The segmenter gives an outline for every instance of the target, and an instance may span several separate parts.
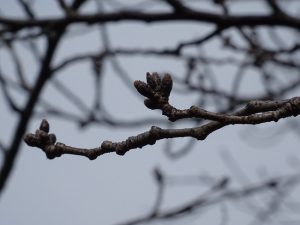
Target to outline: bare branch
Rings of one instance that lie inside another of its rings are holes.
[[[92,15],[78,15],[65,18],[30,20],[11,19],[0,17],[0,23],[7,28],[0,31],[1,34],[6,31],[15,32],[27,28],[38,27],[42,28],[53,27],[63,27],[71,24],[78,23],[96,24],[123,21],[138,21],[150,23],[156,22],[179,21],[177,20],[186,21],[193,21],[211,23],[223,28],[235,26],[237,27],[246,26],[262,26],[267,25],[278,26],[282,26],[299,29],[300,25],[300,20],[297,18],[289,16],[261,15],[257,15],[225,16],[214,13],[195,11],[186,11],[178,13],[151,13],[127,11],[119,11],[121,12],[116,12]]]
[[[16,103],[10,94],[8,90],[7,83],[6,79],[4,77],[1,72],[0,70],[0,86],[1,84],[3,94],[8,104],[12,110],[18,113],[21,113],[21,109],[20,108]]]
[[[155,214],[151,214],[144,216],[119,224],[120,225],[130,225],[143,224],[147,222],[161,220],[166,220],[175,219],[191,213],[202,208],[208,207],[219,203],[228,200],[236,200],[254,195],[267,190],[273,190],[275,191],[280,189],[284,190],[286,186],[296,185],[300,180],[299,174],[289,175],[291,176],[281,177],[275,177],[267,180],[263,182],[240,188],[229,188],[221,184],[225,181],[220,179],[220,183],[215,186],[212,186],[212,188],[194,200],[190,202],[176,208],[158,212]]]
[[[278,14],[283,14],[281,15],[285,14],[279,6],[276,0],[265,0],[266,2],[270,7],[273,11],[273,13]]]
[[[54,4],[58,4],[64,15],[60,16],[53,12],[52,17],[38,17],[40,12],[35,13],[32,1],[16,0],[25,14],[25,18],[0,16],[0,47],[8,47],[3,52],[5,57],[10,53],[12,62],[5,64],[0,76],[1,93],[6,105],[17,112],[18,120],[9,144],[0,141],[0,149],[3,153],[0,175],[0,193],[12,169],[23,137],[27,145],[39,148],[51,159],[67,154],[84,156],[91,160],[107,153],[125,154],[131,150],[154,144],[160,140],[167,140],[164,150],[173,159],[183,156],[188,153],[199,140],[204,140],[211,134],[227,125],[242,124],[260,124],[300,115],[300,97],[293,97],[300,87],[300,80],[298,56],[300,43],[296,38],[299,34],[300,18],[291,12],[288,7],[275,0],[263,0],[256,3],[270,8],[270,12],[263,14],[239,12],[235,14],[233,4],[242,0],[198,0],[194,1],[174,0],[144,0],[134,3],[117,0],[96,1],[82,0],[56,0]],[[299,175],[270,179],[251,185],[250,180],[240,179],[248,175],[241,173],[243,168],[227,157],[228,168],[243,188],[236,189],[231,186],[232,177],[225,175],[220,178],[209,174],[204,177],[187,176],[169,177],[157,167],[153,172],[157,187],[156,199],[148,214],[123,224],[135,224],[175,218],[192,214],[208,206],[218,204],[217,209],[222,206],[221,220],[226,223],[228,200],[239,200],[244,197],[243,202],[247,204],[245,209],[255,217],[254,222],[261,221],[265,222],[276,212],[292,186],[300,180]],[[143,126],[152,127],[120,141],[103,141],[100,146],[91,149],[74,147],[56,141],[56,135],[49,132],[50,128],[47,120],[43,120],[35,133],[24,134],[31,119],[51,116],[75,123],[81,128],[94,124],[108,127],[129,129]],[[112,115],[103,98],[103,90],[107,90],[106,74],[111,71],[120,78],[128,89],[145,97],[144,105],[151,110],[156,110],[167,117],[156,118],[149,117],[125,119]],[[178,21],[182,24],[166,34],[172,36],[165,46],[148,47],[153,43],[144,42],[143,32],[133,37],[138,40],[128,40],[116,41],[106,27],[117,24],[112,30],[119,29],[119,25],[127,23],[138,27],[142,24],[152,29],[149,23],[155,25],[154,36],[160,38],[161,34],[156,32],[156,28],[167,23],[173,24]],[[87,105],[82,99],[81,90],[70,89],[60,80],[54,79],[54,75],[64,76],[65,69],[86,61],[91,68],[93,82],[92,105]],[[135,81],[134,85],[138,92],[132,88],[132,78],[125,66],[129,59],[134,61],[137,57],[152,67],[152,59],[176,63],[176,67],[169,68],[173,78],[168,74],[161,76],[157,73],[147,74],[146,81]],[[168,185],[182,186],[198,184],[207,191],[190,201],[173,208],[164,209]],[[74,111],[51,102],[53,96],[41,95],[47,84],[53,85],[78,110]],[[95,50],[84,52],[85,44],[71,51],[73,55],[64,54],[65,47],[73,41],[86,40],[95,40],[94,28],[101,30],[101,39],[96,36]],[[183,97],[197,97],[190,108],[181,109],[169,101],[172,89],[175,97],[177,93]],[[245,87],[248,74],[258,75],[261,80],[256,80],[262,90],[249,90]],[[28,56],[28,49],[36,60],[38,74],[30,74],[37,69],[25,64],[31,60],[20,56]],[[26,98],[19,107],[17,103],[24,99],[15,99],[12,91],[16,91]],[[256,193],[265,194],[263,198],[269,201],[259,202],[254,198]],[[99,10],[89,7],[78,10],[85,3],[97,4]],[[201,9],[202,4],[219,8],[209,11]],[[174,142],[183,137],[188,137],[188,141],[178,145]],[[197,28],[189,33],[179,33],[188,31],[187,22]],[[76,39],[61,44],[60,41],[76,35]],[[174,129],[187,121],[191,122],[182,129]],[[16,75],[10,77],[2,74],[12,70]],[[209,24],[211,29],[207,31],[202,30],[203,25]],[[232,80],[224,81],[227,77],[226,72]],[[271,201],[268,197],[276,196]],[[174,40],[176,44],[169,46]],[[90,35],[80,36],[84,33]]]
[[[66,3],[64,0],[57,0],[58,3],[61,9],[67,14],[69,14],[70,8]]]
[[[18,0],[18,1],[22,7],[26,14],[30,19],[35,19],[35,15],[31,6],[26,0]]]
[[[4,153],[5,154],[7,150],[7,149],[4,144],[4,142],[3,144],[1,140],[0,143],[0,149],[1,153]]]
[[[50,69],[53,57],[60,39],[63,34],[65,30],[65,26],[60,26],[60,28],[55,30],[51,36],[46,38],[47,42],[47,46],[37,77],[36,81],[32,89],[23,109],[18,122],[15,129],[10,146],[7,148],[7,152],[5,156],[5,159],[1,167],[0,174],[0,192],[2,191],[6,183],[6,181],[14,165],[14,162],[17,154],[24,134],[38,100],[41,92],[44,86],[48,80],[51,75],[51,69]],[[84,1],[85,0],[74,0],[72,7],[73,10],[77,10]]]
[[[174,11],[179,13],[184,11],[188,11],[192,9],[187,8],[180,0],[164,0],[164,2],[168,3],[174,10]]]
[[[167,102],[172,88],[172,81],[171,76],[167,74],[161,79],[157,73],[151,74],[147,73],[147,84],[141,81],[135,81],[134,84],[139,93],[147,97],[144,104],[151,109],[161,109],[163,114],[168,116],[169,120],[174,121],[185,118],[199,118],[216,121],[198,127],[179,129],[164,129],[153,126],[149,131],[127,138],[125,141],[119,142],[104,141],[100,147],[91,149],[70,147],[62,143],[56,143],[56,138],[54,134],[48,134],[48,132],[40,128],[33,134],[29,133],[23,138],[29,146],[41,148],[50,160],[63,154],[69,154],[85,156],[92,160],[103,154],[114,152],[119,155],[123,155],[129,150],[155,144],[155,142],[162,139],[184,137],[192,137],[202,141],[211,133],[227,125],[234,124],[255,124],[264,123],[272,121],[276,122],[280,119],[292,116],[296,116],[300,114],[300,98],[296,97],[287,100],[277,101],[252,101],[245,107],[241,109],[232,115],[228,115],[209,112],[201,108],[193,106],[189,109],[181,110],[176,109]],[[42,120],[41,126],[49,123],[45,120]]]

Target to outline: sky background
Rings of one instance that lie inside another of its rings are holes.
[[[93,161],[82,157],[66,155],[49,161],[42,151],[22,144],[14,169],[0,200],[0,224],[28,224],[35,225],[70,224],[77,225],[114,224],[147,214],[153,205],[157,188],[152,175],[153,168],[158,167],[168,175],[207,175],[216,177],[233,176],[232,185],[249,184],[273,176],[296,173],[299,169],[299,133],[290,129],[289,124],[296,124],[298,117],[283,121],[257,126],[229,126],[215,132],[204,141],[198,141],[187,155],[177,160],[170,160],[164,152],[165,141],[159,141],[154,145],[131,151],[121,157],[115,154],[107,154]],[[209,31],[213,28],[205,24],[187,23],[167,23],[147,25],[140,23],[127,22],[112,24],[107,27],[111,45],[115,47],[172,47],[180,40],[186,40]],[[133,85],[127,87],[108,61],[104,66],[105,74],[102,95],[103,103],[110,114],[119,119],[126,120],[133,120],[137,118],[151,118],[166,119],[158,112],[147,109],[143,104],[143,97],[136,95]],[[152,125],[131,129],[93,125],[81,130],[76,124],[52,117],[46,117],[50,123],[50,131],[55,133],[59,142],[80,147],[97,147],[105,140],[119,141],[149,129]],[[132,81],[137,79],[144,80],[146,72],[169,72],[179,78],[184,71],[182,63],[173,59],[162,60],[157,57],[119,57],[118,61],[125,70]],[[59,50],[56,54],[54,64],[77,53],[94,52],[102,48],[99,29],[95,26],[87,31],[83,26],[61,42]],[[89,63],[76,65],[61,72],[55,78],[73,90],[78,91],[80,98],[88,105],[92,104],[94,92],[92,86],[94,82]],[[164,208],[171,207],[192,199],[208,188],[204,183],[194,186],[168,188]],[[9,143],[16,121],[16,115],[7,109],[4,98],[0,95],[0,108],[1,122],[0,137],[5,143]],[[199,224],[199,218],[207,224],[217,224],[216,217],[222,219],[222,205],[177,221],[177,224]],[[52,84],[48,84],[42,94],[42,98],[49,100],[62,108],[76,113],[77,109],[73,106],[56,91]],[[235,202],[238,207],[229,206],[230,224],[246,224],[243,222],[253,220],[243,203]],[[33,81],[38,67],[37,63],[24,46],[16,46],[24,63],[24,68],[29,80]],[[61,15],[54,1],[35,0],[35,10],[41,17]],[[225,89],[231,86],[234,69],[220,66],[215,72],[219,83]],[[249,73],[241,88],[244,93],[259,93],[263,90],[259,85],[259,79],[257,75]],[[221,157],[229,151],[246,175],[243,181],[239,180]],[[171,94],[171,103],[180,108],[190,107],[198,97],[194,94],[182,95]],[[0,0],[0,14],[15,17],[21,16],[20,10],[16,5],[16,1]],[[7,52],[0,49],[0,69],[14,79],[13,65]],[[237,13],[248,12],[264,13],[265,8],[256,4],[238,4]],[[208,55],[220,54],[220,43],[212,40],[204,50]],[[39,125],[41,118],[37,118],[30,121],[28,132],[34,132]],[[173,146],[175,150],[186,143],[187,139],[177,140]],[[24,104],[24,96],[13,92],[20,104]],[[83,11],[88,12],[93,10],[94,5],[88,5]],[[42,39],[39,43],[40,52],[44,51],[44,43]],[[178,127],[190,126],[194,124],[179,123]],[[285,131],[277,136],[278,128]],[[256,203],[260,205],[264,200],[259,198]],[[293,38],[287,34],[286,39]],[[161,5],[161,10],[166,9]],[[165,127],[164,123],[159,126]]]

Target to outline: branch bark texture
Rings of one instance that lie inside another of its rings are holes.
[[[159,127],[152,126],[150,130],[135,136],[128,137],[126,140],[119,142],[103,141],[100,147],[89,149],[72,147],[56,141],[56,134],[49,134],[49,123],[44,119],[41,123],[40,128],[36,130],[35,134],[30,133],[25,135],[24,140],[30,146],[40,148],[47,156],[50,159],[66,154],[78,155],[85,156],[92,160],[104,154],[114,152],[119,155],[123,155],[130,150],[143,147],[147,145],[153,145],[159,140],[163,139],[185,137],[192,137],[198,140],[204,140],[208,135],[221,128],[228,125],[241,124],[259,124],[273,121],[276,122],[280,119],[288,117],[297,116],[300,114],[300,97],[295,97],[287,100],[261,101],[251,101],[245,107],[230,115],[211,112],[196,106],[181,110],[176,108],[169,103],[169,98],[172,88],[172,75],[166,74],[162,77],[157,73],[147,73],[147,83],[138,80],[134,82],[135,87],[140,94],[146,97],[144,102],[145,106],[152,110],[159,109],[170,121],[174,122],[180,119],[198,118],[212,121],[198,127],[179,129],[163,129]]]

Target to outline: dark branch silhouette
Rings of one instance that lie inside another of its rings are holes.
[[[233,6],[247,4],[245,0],[203,0],[193,1],[173,0],[141,1],[136,3],[114,0],[109,1],[91,0],[55,1],[60,14],[47,17],[42,16],[33,1],[17,0],[17,4],[22,11],[22,15],[5,15],[5,4],[0,15],[0,53],[5,52],[14,70],[7,69],[5,64],[0,69],[0,94],[5,102],[6,107],[17,120],[9,141],[0,137],[0,152],[2,159],[0,166],[0,193],[2,194],[13,168],[24,139],[27,145],[40,148],[50,160],[67,154],[84,156],[92,160],[104,154],[113,152],[121,156],[131,150],[149,145],[155,145],[157,140],[165,140],[165,154],[172,159],[177,159],[189,153],[194,145],[205,139],[216,131],[223,132],[222,127],[239,124],[252,125],[281,121],[289,126],[284,129],[299,130],[296,119],[286,119],[300,114],[300,66],[299,59],[300,43],[299,39],[300,17],[292,11],[300,5],[296,0],[277,1],[273,0],[254,0],[264,9],[263,13],[238,11]],[[227,155],[224,159],[233,176],[218,177],[206,175],[178,177],[172,177],[158,168],[154,169],[154,176],[157,187],[157,195],[153,206],[148,214],[129,221],[121,221],[121,224],[137,224],[174,219],[187,216],[213,206],[219,206],[222,213],[222,224],[227,224],[229,216],[228,209],[224,202],[243,201],[254,220],[253,224],[266,222],[285,205],[289,190],[299,185],[299,174],[267,178],[261,182],[246,184],[243,179],[242,165],[239,165]],[[125,129],[142,128],[145,132],[135,134],[120,142],[103,141],[101,145],[91,149],[74,147],[58,142],[55,134],[50,132],[49,117],[58,118],[77,124],[80,129],[93,125]],[[141,103],[144,96],[144,105],[149,109],[161,112],[162,116],[125,119],[112,113],[104,98],[105,78],[116,75],[123,84]],[[135,24],[151,29],[156,26],[164,25],[191,24],[199,27],[182,39],[180,28],[168,36],[168,45],[148,46],[144,38],[160,41],[160,34],[155,32],[150,36],[130,36],[137,44],[131,46],[115,44],[109,26]],[[200,183],[208,188],[199,197],[170,209],[164,209],[163,204],[168,188],[177,185],[196,185]],[[182,70],[177,71],[170,67],[167,72],[158,67],[146,75],[146,81],[140,78],[144,74],[131,74],[126,63],[121,63],[124,58],[129,61],[155,59],[163,61],[173,60],[174,64],[182,66]],[[85,65],[91,70],[83,76],[91,77],[91,105],[82,98],[82,91],[72,87],[62,78],[68,69],[73,69]],[[62,57],[57,57],[58,52],[66,50],[63,45],[71,37],[84,35],[96,30],[99,34],[94,48]],[[61,107],[43,93],[47,86],[51,87],[76,110]],[[261,91],[246,92],[245,78],[248,74],[252,78],[257,75]],[[189,96],[192,93],[197,99],[183,109],[177,108],[177,96]],[[253,201],[248,200],[267,193],[272,193],[272,200],[260,207]],[[27,133],[29,123],[36,119],[44,118],[35,133]],[[28,65],[24,57],[24,52],[34,59],[34,65]],[[241,180],[242,186],[238,188],[230,187],[232,180]],[[182,146],[178,147],[175,141],[181,141],[183,136],[191,138]],[[96,7],[87,13],[84,8],[89,3],[95,3]],[[201,3],[210,5],[212,10],[207,10]],[[277,125],[282,137],[285,130]],[[15,94],[23,97],[23,103]],[[108,72],[108,68],[112,69],[113,73]],[[35,70],[27,69],[35,66]],[[185,126],[179,128],[178,124]]]
[[[242,124],[259,124],[273,121],[276,122],[280,119],[293,116],[300,115],[300,97],[295,97],[289,100],[275,101],[254,101],[250,102],[243,108],[231,115],[210,112],[198,107],[193,106],[189,109],[181,110],[177,109],[169,104],[169,98],[172,88],[172,80],[171,75],[165,74],[162,79],[157,73],[147,73],[147,84],[141,81],[134,81],[135,87],[139,93],[147,98],[144,102],[145,106],[152,110],[157,109],[162,110],[162,114],[167,116],[169,120],[173,122],[185,118],[195,118],[215,121],[198,127],[179,129],[164,129],[153,126],[149,131],[130,137],[124,141],[118,142],[104,141],[99,148],[85,149],[68,146],[62,143],[56,143],[56,138],[55,134],[49,134],[49,125],[46,119],[42,121],[40,127],[35,134],[26,134],[24,140],[30,146],[39,148],[44,151],[50,160],[63,154],[72,154],[85,156],[92,160],[103,154],[114,152],[119,155],[123,155],[129,150],[137,148],[141,148],[146,145],[153,145],[158,140],[170,138],[189,137],[195,138],[199,140],[203,140],[211,133],[227,125]]]

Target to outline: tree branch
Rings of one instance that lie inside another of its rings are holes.
[[[22,110],[20,118],[16,126],[14,134],[10,145],[7,149],[0,172],[0,193],[4,193],[2,191],[4,188],[8,177],[13,167],[15,159],[19,150],[20,145],[22,141],[22,138],[25,132],[41,92],[44,86],[51,75],[51,63],[59,41],[65,30],[64,25],[54,31],[51,37],[47,37],[47,48],[39,70],[35,84],[34,84],[26,103]],[[84,1],[82,0],[74,0],[72,7],[76,11]]]
[[[198,209],[203,208],[217,204],[223,201],[230,200],[235,200],[240,199],[244,197],[248,197],[261,192],[268,190],[287,190],[285,188],[299,183],[299,174],[295,174],[289,176],[275,177],[267,180],[263,182],[251,185],[247,187],[238,188],[234,188],[222,187],[223,180],[220,180],[220,183],[208,190],[208,191],[192,201],[185,204],[181,206],[175,208],[162,211],[147,215],[125,222],[120,223],[119,225],[130,225],[143,224],[151,221],[166,220],[175,219],[182,216],[192,213]]]
[[[273,11],[274,14],[280,14],[284,15],[285,14],[279,6],[276,0],[265,0],[266,2]]]
[[[210,13],[202,11],[186,11],[178,13],[174,12],[151,13],[131,11],[120,11],[116,12],[90,15],[77,15],[61,18],[50,18],[35,20],[7,19],[9,18],[0,17],[0,23],[5,27],[0,32],[1,33],[6,32],[4,31],[15,32],[27,28],[37,27],[42,28],[57,27],[61,27],[76,23],[99,24],[123,21],[135,21],[151,23],[153,22],[182,21],[195,21],[208,23],[212,23],[220,27],[230,27],[234,26],[238,27],[245,26],[262,26],[264,25],[281,26],[289,27],[299,29],[300,25],[300,21],[298,18],[286,15],[285,16],[277,15],[238,15],[226,16],[215,13]]]
[[[141,148],[147,145],[153,145],[157,141],[162,139],[184,137],[192,137],[202,141],[211,133],[227,125],[234,124],[258,124],[273,121],[277,122],[279,119],[292,116],[296,116],[300,114],[300,97],[295,97],[287,100],[277,101],[251,101],[243,108],[231,115],[210,112],[198,107],[193,106],[189,109],[180,110],[170,105],[168,101],[172,86],[172,81],[171,76],[167,74],[162,78],[156,73],[151,74],[147,73],[147,84],[141,81],[135,81],[134,84],[138,92],[148,98],[143,102],[149,109],[158,109],[162,110],[162,114],[167,116],[170,121],[174,121],[185,118],[200,118],[214,121],[198,127],[179,129],[163,129],[158,127],[152,126],[149,131],[133,136],[129,137],[124,141],[118,142],[104,141],[100,147],[91,149],[71,147],[61,143],[56,143],[56,138],[55,134],[49,134],[49,123],[45,120],[42,121],[40,127],[34,134],[30,133],[25,135],[24,140],[29,146],[41,148],[50,160],[63,154],[69,154],[85,156],[92,160],[103,154],[114,152],[119,155],[123,155],[128,151],[132,149]]]
[[[164,0],[164,2],[165,2],[171,6],[174,10],[174,11],[179,13],[182,12],[186,11],[190,11],[192,9],[187,8],[181,1],[177,0]]]

